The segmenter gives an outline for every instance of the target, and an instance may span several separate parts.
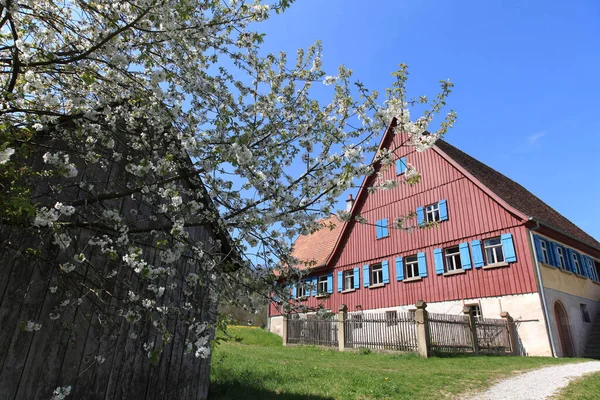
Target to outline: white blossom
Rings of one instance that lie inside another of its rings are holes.
[[[15,151],[13,148],[7,148],[4,150],[0,151],[0,165],[7,163],[12,155],[16,152]]]
[[[28,320],[24,325],[23,330],[29,332],[39,331],[40,330],[42,325],[41,324],[31,320]]]
[[[64,400],[71,392],[72,388],[69,384],[69,386],[59,387],[54,390],[53,393],[51,400]]]

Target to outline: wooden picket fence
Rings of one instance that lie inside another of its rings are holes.
[[[421,301],[416,312],[356,313],[347,313],[344,305],[339,313],[325,318],[314,315],[297,315],[292,318],[284,318],[284,345],[292,344],[305,344],[336,347],[340,350],[365,348],[375,350],[416,352],[425,357],[438,353],[453,354],[469,353],[502,355],[517,354],[515,328],[511,317],[505,312],[500,319],[476,319],[466,308],[464,314],[456,315],[428,313],[425,309],[426,304]]]
[[[401,313],[400,312],[387,314],[383,313],[351,314],[349,318],[344,321],[344,337],[345,347],[352,348],[366,348],[378,350],[411,351],[416,351],[417,347],[417,336],[415,322],[414,313]]]

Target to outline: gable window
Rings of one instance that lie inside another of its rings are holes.
[[[393,310],[391,311],[386,311],[385,314],[386,327],[397,325],[398,323],[398,316],[397,311]]]
[[[396,160],[396,174],[399,175],[400,175],[406,172],[407,168],[407,162],[405,157],[403,157]]]
[[[543,259],[539,260],[544,263],[549,264],[550,262],[548,250],[545,240],[540,240],[539,245],[540,245],[541,253],[541,258]]]
[[[591,321],[589,313],[587,307],[587,305],[583,303],[580,303],[580,309],[582,316],[583,322],[590,323]]]
[[[326,275],[322,275],[324,276],[319,276],[318,281],[318,294],[321,295],[328,293],[328,276]]]
[[[503,249],[500,237],[484,240],[484,246],[486,262],[486,265],[504,262],[504,258]]]
[[[382,265],[383,264],[380,263],[372,265],[371,270],[371,284],[374,285],[383,284],[383,270]]]
[[[429,223],[439,222],[448,220],[447,204],[446,200],[440,200],[438,203],[430,204],[425,207],[417,207],[416,211],[417,219],[417,224],[420,226]]]
[[[445,270],[446,272],[463,269],[462,268],[459,246],[449,248],[445,249],[444,253],[445,257],[444,256],[445,262]]]
[[[558,257],[558,266],[563,269],[566,269],[566,260],[564,254],[563,248],[558,246],[557,245],[556,250]]]
[[[376,220],[376,237],[377,239],[384,238],[389,236],[388,225],[388,220],[386,219]]]
[[[413,255],[415,256],[410,256],[405,258],[405,278],[407,279],[419,277],[419,272],[417,255]]]
[[[354,288],[354,271],[352,270],[347,270],[343,272],[343,290],[349,290]]]
[[[429,205],[425,207],[425,217],[426,223],[428,223],[439,222],[440,220],[439,203],[434,203]]]

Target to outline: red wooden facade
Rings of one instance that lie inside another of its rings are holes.
[[[404,184],[390,191],[380,190],[370,195],[365,188],[373,183],[374,176],[367,178],[357,197],[353,212],[366,218],[369,224],[350,223],[344,228],[336,246],[325,267],[313,271],[309,276],[320,276],[333,272],[333,292],[328,299],[309,297],[302,303],[312,308],[322,303],[325,308],[335,311],[342,304],[347,305],[350,311],[355,311],[358,305],[364,310],[414,304],[418,300],[435,302],[537,292],[526,217],[497,198],[438,148],[419,153],[411,147],[400,147],[395,156],[404,157],[422,174],[421,182],[412,187]],[[463,243],[496,237],[508,233],[512,234],[517,260],[502,268],[493,269],[473,268],[456,275],[437,275],[434,264],[434,248],[445,248]],[[446,199],[448,220],[439,223],[439,227],[420,229],[410,232],[390,228],[388,237],[376,239],[374,222],[386,217],[391,224],[395,218],[442,199]],[[418,251],[426,254],[427,276],[417,281],[405,282],[396,280],[395,258],[417,255]],[[389,284],[375,288],[364,287],[362,266],[377,263],[387,259],[389,266]],[[348,293],[338,293],[337,272],[360,267],[360,288]],[[403,179],[396,175],[396,169],[392,167],[383,172],[383,179]],[[391,148],[403,138],[387,133],[385,141],[393,140],[395,144],[383,143],[387,147]],[[276,307],[271,305],[270,315],[278,315]]]

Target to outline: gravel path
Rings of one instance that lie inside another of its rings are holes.
[[[467,398],[469,400],[539,400],[546,399],[554,394],[560,389],[568,385],[571,380],[586,374],[600,371],[600,361],[586,362],[547,367],[522,374],[518,376],[501,381],[486,391]]]

